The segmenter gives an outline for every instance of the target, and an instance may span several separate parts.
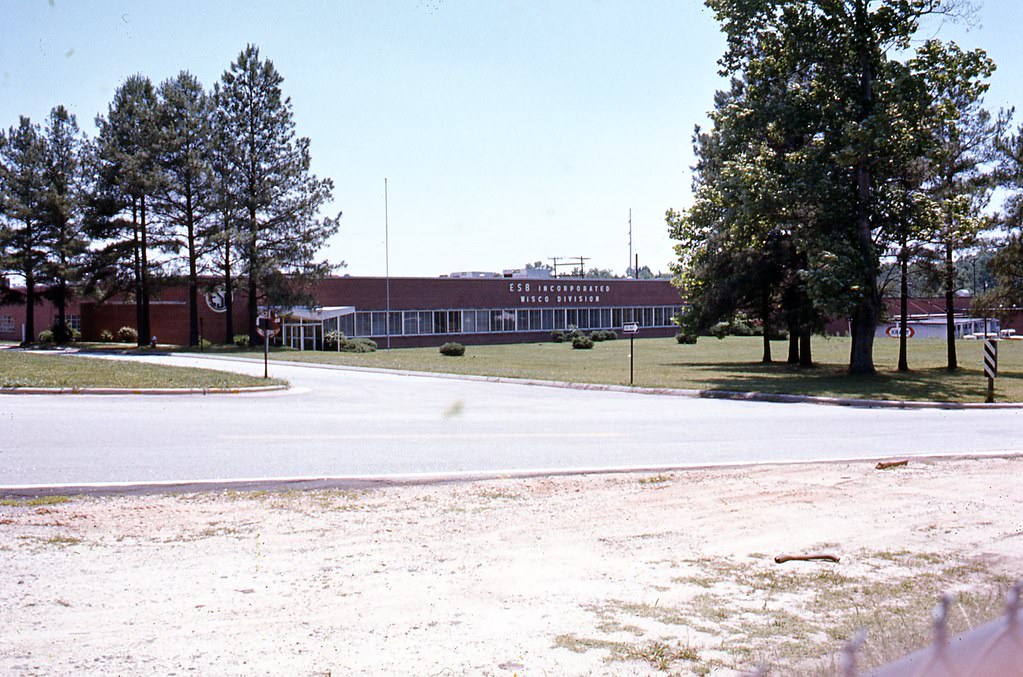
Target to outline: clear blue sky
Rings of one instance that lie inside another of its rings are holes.
[[[628,261],[628,214],[632,208],[634,249],[643,265],[665,271],[673,252],[663,219],[665,209],[690,203],[691,129],[704,120],[719,82],[715,65],[724,45],[710,12],[697,0],[561,0],[557,2],[477,0],[338,0],[317,2],[154,0],[4,0],[0,37],[0,128],[14,125],[22,113],[40,122],[54,105],[65,104],[91,136],[95,115],[105,112],[115,90],[131,73],[144,73],[156,83],[187,69],[210,88],[248,42],[257,45],[285,77],[284,90],[292,99],[299,133],[311,138],[315,173],[336,182],[334,209],[343,209],[342,227],[323,254],[333,262],[347,261],[347,274],[384,274],[384,177],[388,178],[391,275],[433,275],[465,270],[501,270],[556,256],[590,256],[589,264],[623,273]],[[1019,76],[1023,58],[1015,28],[1018,5],[1014,0],[989,0],[981,5],[977,28],[928,26],[927,34],[986,48],[999,65],[988,100],[991,107],[1023,105]]]

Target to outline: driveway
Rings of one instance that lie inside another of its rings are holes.
[[[280,478],[305,478],[667,467],[924,455],[1013,453],[1021,450],[1017,434],[1023,414],[1020,410],[897,410],[694,399],[674,396],[581,390],[273,363],[270,374],[289,380],[294,387],[287,392],[253,395],[0,395],[0,486],[51,484],[164,482]],[[192,356],[146,357],[167,364],[209,367],[262,375],[263,363]]]

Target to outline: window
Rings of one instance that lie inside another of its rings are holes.
[[[461,311],[447,311],[448,321],[448,331],[451,333],[459,333],[462,331],[462,327],[461,323],[462,315]]]
[[[386,326],[387,314],[384,312],[372,312],[372,335],[377,336],[383,336],[387,335],[387,324]]]
[[[476,331],[481,333],[492,331],[490,321],[490,311],[484,310],[475,311],[476,317]]]
[[[80,315],[67,314],[65,317],[67,325],[72,329],[79,331],[81,330],[81,319]]]
[[[433,311],[421,311],[419,314],[419,334],[431,334],[435,333],[433,323]]]
[[[350,314],[339,318],[342,333],[347,337],[355,336],[355,314]]]
[[[623,326],[623,313],[621,308],[613,308],[612,311],[612,327],[619,328]]]
[[[477,333],[476,312],[470,310],[468,311],[462,311],[462,324],[463,330],[467,333]]]
[[[541,318],[541,310],[529,310],[529,329],[532,331],[537,331],[541,330],[542,325]]]
[[[364,337],[371,335],[371,313],[367,312],[356,312],[356,331],[355,335]]]
[[[529,310],[519,310],[516,312],[517,320],[517,329],[520,331],[527,331],[529,328]]]
[[[417,312],[412,311],[412,312],[407,311],[403,313],[404,318],[403,321],[403,333],[406,335],[415,335],[419,334],[419,317]]]
[[[435,333],[444,334],[449,333],[448,322],[448,314],[443,311],[433,311],[433,325]]]
[[[567,328],[566,313],[566,309],[554,309],[553,313],[554,315],[554,329],[558,329],[563,330]]]
[[[494,310],[490,312],[490,323],[491,331],[515,331],[515,324],[516,316],[514,311],[508,310]]]
[[[392,311],[389,317],[389,326],[391,335],[402,335],[402,312]]]
[[[2,315],[0,318],[0,332],[7,333],[13,333],[15,329],[14,317],[10,315]]]
[[[612,314],[610,308],[603,308],[599,310],[600,314],[600,328],[610,328],[614,326],[612,323]]]
[[[555,316],[555,312],[562,312],[549,309],[546,309],[539,311],[541,315],[541,329],[545,331],[550,331],[554,329]]]

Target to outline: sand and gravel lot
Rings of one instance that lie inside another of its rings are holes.
[[[770,664],[773,674],[829,674],[842,643],[859,626],[871,633],[861,660],[876,664],[926,640],[929,610],[941,590],[958,593],[953,622],[963,628],[997,615],[1003,590],[1023,573],[1023,457],[916,461],[905,467],[877,471],[871,463],[810,464],[390,486],[375,489],[145,495],[2,501],[0,515],[0,674],[405,675],[567,675],[732,674]],[[775,554],[837,554],[841,561],[773,563]]]

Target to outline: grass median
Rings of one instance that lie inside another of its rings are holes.
[[[803,369],[785,364],[787,342],[773,342],[774,364],[761,364],[762,339],[755,337],[728,337],[722,340],[703,337],[694,345],[679,345],[672,339],[636,339],[633,384],[642,387],[761,392],[872,399],[954,402],[984,402],[987,384],[982,372],[982,341],[957,342],[959,369],[951,372],[945,368],[946,351],[943,339],[914,339],[909,346],[910,372],[897,373],[898,341],[877,338],[874,354],[878,372],[876,376],[847,376],[850,339],[815,337],[813,344],[815,368]],[[630,342],[624,339],[597,343],[592,350],[574,350],[569,343],[539,343],[467,347],[464,357],[448,357],[437,352],[442,340],[438,339],[438,347],[382,350],[370,354],[277,350],[272,359],[380,368],[602,384],[628,385],[630,370]],[[996,402],[1023,402],[1023,341],[1001,341],[999,352],[999,376],[996,382]]]
[[[285,382],[275,379],[264,379],[208,369],[166,366],[123,360],[85,358],[69,353],[40,354],[8,349],[0,351],[0,388],[113,388],[136,389],[164,388],[185,389],[225,389],[282,384]]]

